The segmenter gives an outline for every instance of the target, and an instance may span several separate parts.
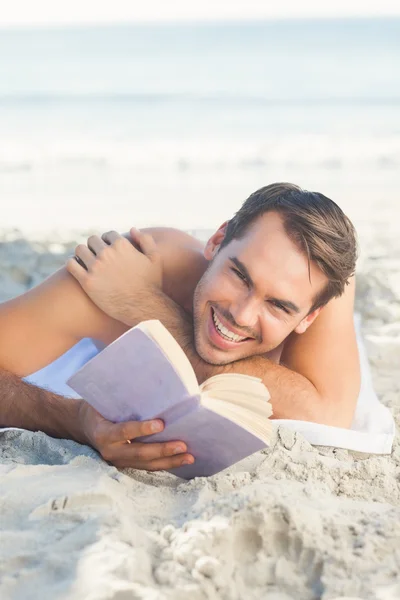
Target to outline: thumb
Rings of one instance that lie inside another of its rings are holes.
[[[140,247],[143,253],[150,259],[154,259],[158,257],[159,251],[156,243],[151,235],[146,233],[141,232],[135,228],[131,228],[130,233],[132,238]]]

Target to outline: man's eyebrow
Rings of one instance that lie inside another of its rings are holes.
[[[242,273],[246,278],[249,284],[254,287],[254,283],[252,279],[246,266],[236,257],[228,257],[236,266]],[[291,301],[273,297],[269,297],[268,299],[279,303],[291,312],[300,313],[300,308],[295,304]]]
[[[229,257],[232,262],[233,262],[246,278],[248,282],[251,286],[254,286],[254,284],[247,268],[237,257]]]
[[[268,299],[279,303],[291,312],[298,313],[296,314],[300,313],[300,311],[299,307],[295,304],[293,302],[276,298],[270,298]]]

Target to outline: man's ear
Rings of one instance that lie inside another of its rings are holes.
[[[219,249],[220,245],[225,237],[227,225],[228,225],[229,221],[225,221],[211,237],[208,241],[205,247],[204,251],[204,255],[207,260],[212,260]]]
[[[295,329],[294,328],[295,333],[301,334],[305,332],[314,321],[322,309],[322,307],[320,307],[315,310],[307,315],[298,325]]]

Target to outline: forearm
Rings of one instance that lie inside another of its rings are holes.
[[[300,374],[260,356],[251,357],[222,366],[216,366],[206,362],[197,354],[194,344],[192,319],[183,309],[167,296],[161,292],[149,295],[142,301],[137,298],[134,306],[130,307],[126,322],[129,326],[133,326],[144,320],[156,318],[160,320],[182,347],[187,355],[194,369],[199,382],[219,373],[241,373],[261,378],[271,394],[271,402],[273,410],[273,419],[292,419],[309,421],[338,426],[346,426],[332,404],[324,400],[311,382]]]
[[[73,439],[81,443],[87,443],[79,427],[79,410],[83,400],[65,398],[22,381],[19,377],[9,372],[0,370],[0,427],[18,427],[34,431],[40,430],[53,437]]]
[[[78,283],[71,277],[65,269],[61,269],[43,282],[22,295],[0,304],[0,368],[14,373],[20,376],[25,376],[38,370],[47,365],[63,354],[81,339],[85,337],[97,338],[101,332],[106,342],[115,333],[120,336],[123,332],[116,322],[96,307],[82,290]]]

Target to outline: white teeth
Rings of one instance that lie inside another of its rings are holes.
[[[220,334],[224,337],[230,341],[239,342],[240,342],[246,339],[246,337],[241,337],[227,329],[220,321],[217,316],[214,310],[213,312],[213,320],[216,327]]]

